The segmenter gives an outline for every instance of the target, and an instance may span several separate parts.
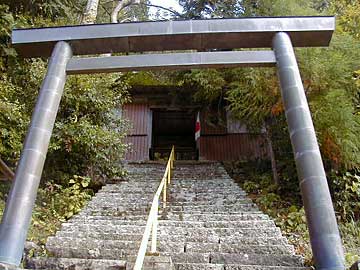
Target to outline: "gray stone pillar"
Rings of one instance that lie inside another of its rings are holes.
[[[290,38],[286,33],[281,32],[276,34],[273,40],[273,48],[276,56],[278,71],[281,87],[281,92],[285,108],[287,121],[289,129],[300,185],[310,236],[311,245],[316,266],[318,270],[345,270],[343,250],[340,236],[324,169],[311,116]]]
[[[65,42],[58,42],[55,47],[51,56],[47,73],[40,90],[39,95],[32,117],[30,125],[25,141],[13,184],[6,205],[0,228],[0,263],[18,266],[21,261],[25,242],[28,230],[40,180],[55,120],[66,80],[66,66],[72,55],[71,47]]]

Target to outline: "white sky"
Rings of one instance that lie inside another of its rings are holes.
[[[178,0],[150,0],[151,4],[161,6],[167,8],[171,8],[179,12],[183,11],[182,10],[178,3]],[[154,8],[150,8],[150,13],[154,14],[156,11],[156,9]]]

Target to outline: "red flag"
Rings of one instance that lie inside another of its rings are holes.
[[[200,112],[198,112],[196,121],[195,130],[195,140],[197,141],[200,137],[201,126],[200,125]]]

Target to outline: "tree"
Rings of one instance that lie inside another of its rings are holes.
[[[357,1],[346,0],[332,3],[328,1],[261,0],[253,1],[183,1],[178,1],[183,7],[187,16],[196,18],[213,17],[226,17],[230,14],[237,16],[274,16],[297,15],[317,15],[320,11],[325,13],[330,11],[335,6],[348,8],[340,8],[339,13],[345,17],[338,19],[343,30],[341,34],[335,33],[332,44],[329,49],[310,48],[304,49],[295,49],[298,59],[307,96],[310,102],[312,113],[321,149],[329,168],[351,168],[360,166],[359,160],[355,153],[359,147],[360,143],[355,137],[360,131],[358,127],[359,116],[356,112],[360,110],[359,77],[360,49],[358,43],[348,33],[356,37],[360,31],[356,28],[358,16],[356,16],[359,5]],[[198,90],[194,97],[200,97],[210,102],[224,95],[229,103],[229,108],[237,118],[243,121],[252,128],[259,129],[265,124],[269,131],[274,131],[276,126],[280,129],[286,127],[285,122],[281,122],[283,110],[276,73],[267,69],[237,69],[228,71],[220,70],[216,74],[217,81],[225,81],[218,89],[215,83],[207,84],[204,78],[213,76],[214,71],[192,71],[186,74],[185,80],[196,81],[200,87],[193,87]],[[330,102],[327,98],[340,98],[342,106],[327,106],[323,101]],[[339,129],[340,124],[335,124],[341,118],[346,121],[342,121],[343,127]],[[234,7],[223,11],[222,7],[227,5]],[[275,142],[274,149],[278,148]]]
[[[81,23],[84,24],[94,24],[96,21],[97,14],[98,10],[99,0],[88,0],[86,7]]]

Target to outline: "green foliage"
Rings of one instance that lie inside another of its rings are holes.
[[[74,175],[68,182],[66,185],[59,185],[50,181],[45,184],[45,186],[39,189],[38,196],[33,213],[31,225],[27,240],[34,241],[39,244],[45,244],[47,237],[55,233],[59,228],[62,223],[80,211],[92,196],[94,192],[88,188],[91,179],[87,177],[83,177]]]
[[[354,171],[353,173],[349,172],[345,172],[344,174],[338,173],[333,172],[330,177],[331,181],[331,186],[334,199],[335,208],[340,218],[345,221],[349,222],[353,220],[360,220],[360,175],[359,171]]]
[[[183,83],[187,88],[196,90],[194,96],[194,100],[199,102],[204,101],[210,103],[215,101],[222,95],[223,89],[225,85],[225,81],[220,71],[213,69],[207,70],[193,70],[189,72],[186,72],[182,78],[183,79]]]
[[[335,33],[330,48],[320,48],[296,49],[297,56],[303,80],[305,91],[309,101],[322,153],[328,168],[343,169],[352,169],[360,166],[360,157],[358,153],[360,149],[359,129],[360,93],[360,45],[354,33],[344,26],[339,33]],[[205,104],[225,98],[233,117],[242,121],[251,130],[257,132],[265,126],[269,132],[273,145],[277,162],[281,166],[286,167],[286,163],[293,169],[292,155],[280,153],[285,149],[291,149],[290,142],[287,138],[285,121],[280,117],[284,112],[275,71],[274,69],[232,69],[230,70],[209,70],[187,72],[177,81],[182,81],[192,89],[196,89],[194,96],[197,102]],[[325,14],[335,10],[341,15],[340,24],[357,25],[354,14],[359,8],[358,2],[346,0],[330,4],[325,1],[297,1],[293,0],[289,1],[280,0],[236,1],[180,1],[187,15],[194,18],[205,17],[227,17],[228,13],[223,7],[227,5],[238,16],[278,16],[301,15],[317,15],[321,12]],[[360,32],[354,28],[350,28],[355,31]]]
[[[0,80],[3,82],[0,85],[0,152],[2,156],[7,158],[10,163],[14,164],[17,159],[18,159],[22,145],[21,142],[24,136],[24,131],[27,125],[29,120],[28,116],[24,116],[24,105],[20,103],[16,96],[21,90],[18,86],[12,84],[5,74],[0,75]]]
[[[185,0],[179,0],[179,4],[183,7],[184,11],[183,16],[187,18],[196,19],[213,17],[214,18],[226,18],[238,16],[242,14],[244,10],[243,6],[242,1],[234,0],[221,0],[223,1],[217,0],[210,1],[202,0],[195,1],[193,0],[189,1]]]
[[[345,256],[346,264],[348,267],[350,266],[356,261],[360,259],[360,249],[359,251],[360,243],[360,221],[354,222],[356,221],[348,221],[350,222],[339,223],[339,228],[345,248]]]
[[[282,106],[278,107],[279,102],[281,102],[279,95],[278,87],[274,70],[260,69],[238,69],[231,72],[234,73],[238,73],[237,77],[232,79],[232,81],[229,85],[229,90],[227,93],[226,99],[229,103],[228,108],[236,118],[242,121],[249,129],[258,130],[262,128],[264,124],[272,114],[279,114],[276,110],[280,110],[282,113]]]
[[[355,0],[332,0],[329,8],[331,13],[337,15],[338,29],[339,31],[344,32],[350,33],[354,38],[360,39],[360,5],[359,1]]]
[[[121,161],[127,148],[124,139],[128,124],[119,116],[119,110],[124,102],[129,101],[127,90],[129,86],[128,81],[115,75],[104,75],[100,76],[72,76],[68,79],[60,106],[47,157],[43,179],[53,179],[59,183],[65,182],[73,175],[88,175],[95,181],[118,176],[122,174]],[[46,63],[41,59],[22,60],[15,57],[9,44],[11,28],[18,24],[52,24],[47,17],[36,17],[30,20],[24,15],[7,13],[9,9],[5,6],[1,6],[0,11],[5,16],[0,16],[4,23],[1,27],[0,40],[1,55],[0,60],[0,77],[2,81],[0,88],[0,156],[14,166],[18,159],[26,131],[36,100],[37,94],[46,71]],[[19,9],[15,12],[26,12]]]
[[[70,18],[73,20],[80,15],[86,2],[85,0],[76,1],[74,0],[34,0],[30,1],[22,0],[1,0],[0,3],[8,6],[10,11],[15,14],[25,14],[31,17],[42,17],[50,19],[53,21],[60,19],[66,18]]]
[[[359,166],[360,162],[360,139],[359,135],[360,131],[360,118],[358,115],[354,115],[354,106],[349,96],[342,90],[334,90],[331,91],[318,96],[312,100],[311,105],[313,109],[313,116],[318,133],[323,153],[332,163],[333,168],[338,168],[342,165],[349,169]]]
[[[27,240],[32,241],[44,248],[43,254],[45,252],[45,244],[48,236],[53,235],[60,227],[61,223],[65,221],[80,211],[93,195],[93,190],[88,188],[91,180],[89,177],[83,177],[74,175],[66,184],[61,185],[57,184],[53,181],[48,181],[46,184],[39,188],[38,195],[32,217],[32,220]],[[8,194],[10,187],[10,183],[2,182],[0,184],[0,214],[3,212],[5,205],[6,194]]]

